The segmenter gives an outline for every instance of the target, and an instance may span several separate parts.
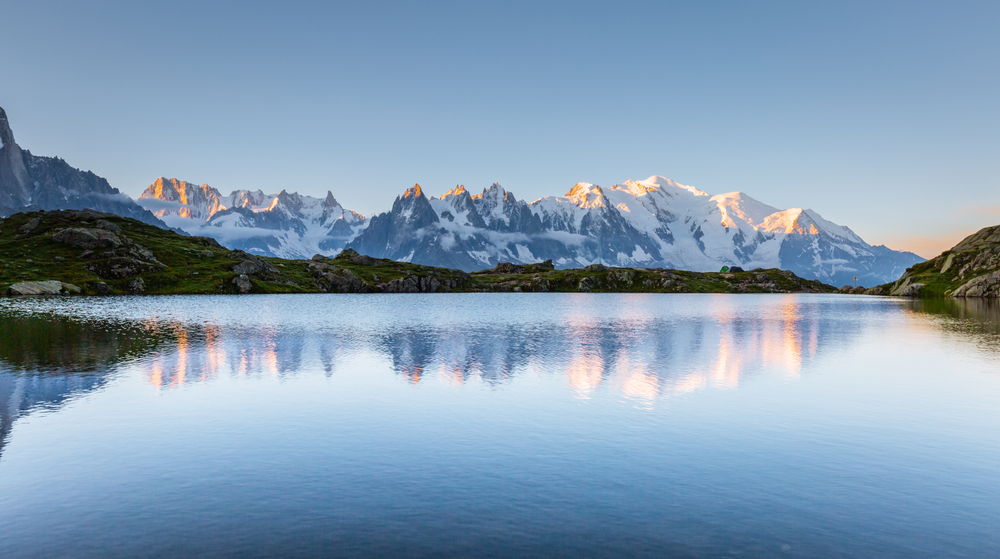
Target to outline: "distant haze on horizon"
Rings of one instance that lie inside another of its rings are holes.
[[[474,193],[497,181],[522,200],[564,194],[578,181],[607,185],[659,174],[715,195],[738,190],[779,209],[803,206],[852,229],[867,241],[931,257],[980,228],[1000,223],[1000,4],[994,2],[688,3],[506,3],[484,6],[467,3],[212,3],[52,2],[5,2],[0,98],[19,144],[37,155],[60,156],[73,166],[96,172],[134,199],[160,175],[211,185],[226,193],[238,188],[295,191],[320,197],[329,189],[344,206],[368,216],[388,209],[394,198],[416,182],[435,196],[461,183]]]

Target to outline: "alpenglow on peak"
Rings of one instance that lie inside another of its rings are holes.
[[[716,196],[658,175],[604,187],[583,181],[572,186],[564,196],[547,196],[528,203],[496,183],[472,196],[463,185],[451,189],[438,198],[427,198],[417,186],[406,191],[389,212],[375,216],[347,246],[368,255],[472,271],[495,266],[498,262],[533,263],[551,259],[560,269],[599,263],[612,266],[660,267],[715,272],[723,266],[786,268],[803,277],[844,285],[854,276],[873,285],[898,277],[904,269],[923,259],[916,255],[869,245],[849,229],[826,220],[814,211],[799,209],[779,210],[738,191]],[[415,202],[400,206],[401,199],[410,199]]]
[[[170,225],[192,234],[214,237],[226,246],[257,254],[290,258],[308,258],[317,253],[329,254],[338,252],[365,226],[365,219],[362,215],[343,208],[329,190],[323,199],[282,191],[277,194],[267,194],[260,190],[236,190],[225,196],[207,184],[198,185],[173,178],[159,177],[142,194],[138,201]]]

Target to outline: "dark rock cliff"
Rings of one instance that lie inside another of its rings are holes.
[[[69,209],[74,210],[91,209],[134,219],[166,229],[167,225],[115,188],[111,187],[107,180],[92,173],[74,168],[60,158],[37,156],[19,146],[16,142],[5,111],[0,107],[0,195],[0,214],[7,215],[20,211]]]

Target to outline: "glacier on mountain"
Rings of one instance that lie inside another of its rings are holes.
[[[271,195],[261,191],[237,190],[226,196],[206,184],[198,185],[175,179],[160,177],[142,193],[138,202],[168,224],[192,234],[212,237],[228,247],[262,255],[290,258],[308,258],[317,253],[336,254],[366,225],[364,217],[341,206],[329,191],[324,199],[284,191]]]
[[[397,197],[391,210],[368,219],[341,206],[330,191],[323,199],[291,193],[266,194],[260,190],[236,190],[224,197],[216,188],[161,177],[147,188],[136,203],[94,173],[73,168],[60,158],[35,156],[17,146],[4,109],[0,108],[0,216],[41,209],[96,209],[193,234],[213,237],[228,247],[262,255],[307,259],[316,253],[332,255],[346,247],[373,256],[473,271],[495,266],[498,262],[533,263],[551,259],[559,269],[599,263],[611,266],[658,267],[712,272],[723,266],[781,268],[835,285],[854,283],[873,285],[895,280],[922,257],[868,244],[850,229],[828,221],[812,210],[797,208],[779,210],[739,192],[713,195],[659,176],[605,187],[581,181],[562,196],[547,196],[528,203],[495,184],[474,195],[460,185],[437,197],[427,197],[418,184]]]
[[[418,184],[396,199],[390,211],[373,217],[347,246],[364,254],[471,271],[495,266],[498,262],[531,263],[551,259],[559,269],[599,263],[611,266],[656,267],[715,272],[723,266],[781,268],[835,285],[851,283],[856,275],[860,284],[874,285],[895,279],[909,266],[924,260],[917,255],[868,244],[848,228],[830,222],[811,209],[778,210],[737,191],[714,196],[658,175],[639,181],[630,180],[607,187],[586,183],[575,184],[564,197],[543,197],[528,204],[496,184],[474,195],[460,185],[438,197],[426,197]]]
[[[579,267],[597,263],[610,266],[657,267],[697,271],[717,271],[723,266],[788,269],[800,276],[836,285],[852,283],[855,275],[861,285],[875,285],[895,279],[922,257],[868,244],[848,228],[826,220],[813,210],[796,208],[779,210],[740,192],[713,195],[658,175],[639,181],[630,180],[607,187],[581,182],[573,186],[564,196],[547,196],[528,203],[496,184],[474,195],[460,185],[437,197],[428,197],[418,184],[397,197],[390,210],[368,219],[340,206],[331,192],[323,199],[283,191],[275,195],[240,189],[224,197],[214,188],[161,177],[144,191],[139,201],[170,225],[194,234],[214,237],[227,246],[258,254],[303,259],[317,253],[331,255],[346,247],[376,257],[472,271],[493,267],[499,262],[534,263],[552,259],[557,268]]]

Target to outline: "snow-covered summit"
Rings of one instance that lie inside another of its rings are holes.
[[[207,184],[198,185],[173,178],[160,177],[143,192],[139,201],[171,226],[179,228],[189,233],[213,237],[227,246],[259,254],[295,258],[307,258],[317,253],[336,253],[365,226],[365,218],[359,214],[342,208],[330,191],[324,198],[317,198],[283,190],[277,194],[267,194],[260,190],[236,190],[226,196]]]
[[[846,284],[855,275],[861,283],[885,283],[922,258],[867,244],[850,229],[827,220],[811,209],[778,209],[737,191],[714,195],[660,176],[605,186],[579,181],[562,196],[545,196],[529,203],[496,182],[474,194],[461,184],[434,198],[417,183],[397,196],[390,210],[368,220],[341,207],[331,193],[320,199],[283,190],[276,195],[257,190],[237,190],[225,197],[212,187],[160,177],[139,199],[169,224],[197,234],[213,236],[229,246],[259,253],[288,257],[308,257],[317,252],[331,255],[345,246],[373,256],[469,270],[489,268],[501,261],[531,263],[551,259],[560,269],[598,263],[614,266],[660,267],[712,272],[723,266],[782,268],[833,284]]]
[[[907,267],[923,259],[915,255],[869,245],[849,229],[824,219],[816,211],[797,208],[779,210],[740,192],[713,195],[658,175],[642,180],[629,180],[606,187],[582,181],[572,186],[564,196],[546,196],[529,203],[519,199],[497,183],[472,196],[462,184],[435,199],[412,187],[403,197],[413,201],[408,205],[394,204],[393,210],[372,219],[371,225],[347,246],[369,255],[474,270],[490,267],[501,261],[528,263],[551,259],[561,268],[597,263],[615,266],[651,266],[704,271],[715,271],[724,266],[788,268],[801,276],[842,284],[855,275],[873,285],[896,277]],[[421,207],[420,220],[413,219],[415,207]]]

